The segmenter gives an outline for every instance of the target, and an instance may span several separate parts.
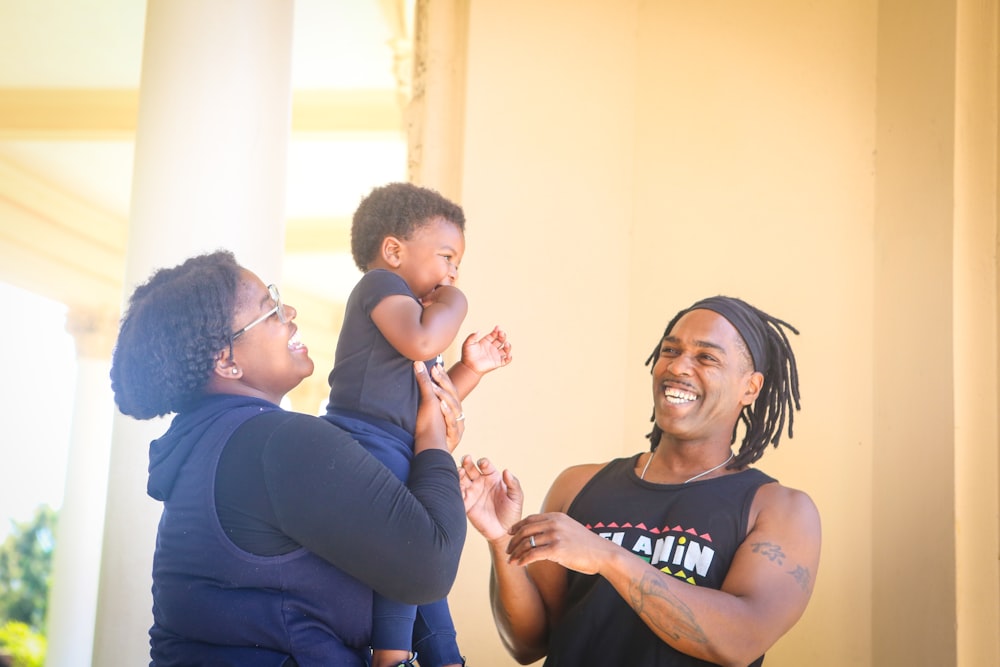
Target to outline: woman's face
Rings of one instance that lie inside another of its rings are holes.
[[[284,323],[277,310],[235,338],[231,363],[221,374],[229,380],[221,390],[227,393],[257,396],[278,404],[282,397],[313,372],[314,364],[308,353],[308,348],[298,340],[297,326],[294,322],[297,312],[291,305],[283,304]],[[265,314],[275,309],[276,304],[267,287],[255,274],[244,269],[237,293],[237,304],[233,319],[233,331],[239,331]]]

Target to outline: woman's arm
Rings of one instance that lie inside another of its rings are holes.
[[[409,604],[422,604],[445,597],[454,580],[466,533],[465,514],[454,462],[449,452],[460,440],[462,424],[455,419],[461,408],[443,371],[435,371],[442,386],[434,385],[420,363],[415,366],[422,394],[415,437],[417,453],[412,462],[408,488],[345,432],[322,419],[293,414],[271,433],[261,456],[269,496],[281,530],[302,545],[386,596]]]
[[[297,542],[385,596],[412,604],[421,604],[445,597],[453,581],[465,536],[465,517],[453,459],[446,451],[427,451],[414,457],[411,469],[412,491],[346,433],[322,419],[297,414],[273,432],[262,456],[268,493],[281,531]]]

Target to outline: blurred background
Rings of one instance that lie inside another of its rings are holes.
[[[0,276],[7,313],[2,349],[4,377],[21,380],[2,384],[5,443],[34,443],[17,467],[3,466],[0,509],[8,518],[29,519],[35,502],[61,503],[75,361],[64,318],[67,308],[115,316],[121,302],[146,4],[143,0],[90,0],[68,3],[57,0],[0,0]],[[287,169],[286,238],[281,289],[290,303],[322,303],[322,307],[302,310],[324,320],[314,327],[317,335],[331,335],[337,310],[359,276],[349,251],[349,219],[360,198],[376,185],[406,178],[406,143],[402,120],[410,45],[411,3],[389,0],[296,0],[292,80],[297,93]],[[317,339],[318,369],[329,356],[329,346]]]

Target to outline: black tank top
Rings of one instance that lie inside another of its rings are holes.
[[[720,589],[736,552],[746,535],[750,508],[758,487],[776,480],[755,469],[687,484],[656,484],[640,480],[634,471],[638,455],[612,461],[595,475],[572,502],[568,514],[592,531],[623,547],[664,572],[693,585]],[[566,614],[553,630],[545,667],[606,667],[619,665],[633,667],[688,667],[712,664],[683,654],[658,638],[603,577],[569,572]],[[763,663],[762,656],[749,667],[757,667]]]

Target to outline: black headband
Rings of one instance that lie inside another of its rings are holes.
[[[770,356],[768,352],[768,338],[767,325],[754,308],[741,300],[731,297],[717,296],[703,299],[677,314],[674,319],[674,323],[688,312],[699,309],[711,310],[722,316],[733,325],[744,341],[752,358],[754,370],[766,373],[770,362]]]

